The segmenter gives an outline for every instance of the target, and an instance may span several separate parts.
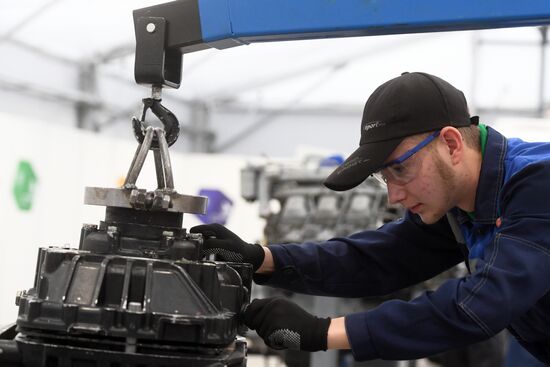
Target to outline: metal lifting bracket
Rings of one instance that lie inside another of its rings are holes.
[[[123,188],[136,188],[135,184],[140,173],[149,150],[153,150],[154,154],[158,189],[169,191],[174,190],[174,185],[171,164],[168,149],[168,144],[166,139],[165,132],[162,128],[157,128],[150,126],[145,129],[145,135],[143,141],[139,144],[128,172]],[[158,148],[152,147],[153,137],[155,137],[158,143]]]
[[[164,211],[186,213],[205,214],[207,205],[207,198],[198,196],[182,195],[177,193],[174,188],[174,182],[170,157],[168,148],[177,140],[179,133],[179,123],[174,115],[160,104],[161,87],[153,87],[153,97],[143,99],[144,105],[141,120],[134,117],[132,121],[135,136],[139,144],[135,153],[124,183],[121,188],[109,188],[87,187],[85,193],[85,204],[127,208],[143,210]],[[137,188],[136,181],[143,167],[146,158],[150,150],[153,150],[157,182],[157,190],[151,191]],[[145,122],[145,115],[149,108],[161,121],[164,127],[147,126]]]
[[[181,81],[182,59],[182,53],[177,49],[166,49],[167,27],[167,22],[165,18],[161,17],[156,17],[144,16],[137,19],[135,25],[136,42],[135,65],[135,79],[138,84],[162,85],[178,89]]]

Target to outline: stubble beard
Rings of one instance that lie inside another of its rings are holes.
[[[438,213],[439,217],[438,220],[446,214],[449,210],[455,206],[456,196],[458,192],[458,185],[456,177],[456,172],[444,162],[438,152],[434,156],[434,163],[437,172],[440,178],[441,183],[445,189],[443,192],[443,196],[441,206],[443,213]]]
[[[439,184],[444,187],[443,194],[437,207],[433,208],[431,215],[427,216],[421,216],[422,221],[427,224],[434,224],[439,220],[454,206],[455,198],[457,193],[458,185],[456,178],[456,174],[442,159],[438,152],[434,152],[433,156],[433,160],[437,175],[438,175]]]

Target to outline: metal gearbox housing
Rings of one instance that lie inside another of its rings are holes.
[[[19,293],[16,300],[20,312],[15,324],[0,331],[0,365],[32,367],[117,367],[246,366],[246,343],[241,336],[245,330],[240,318],[241,310],[249,303],[253,271],[251,264],[220,262],[203,258],[202,235],[189,233],[182,226],[184,213],[205,214],[207,201],[204,197],[180,195],[174,189],[166,135],[162,129],[147,127],[134,157],[124,186],[120,188],[86,188],[85,203],[106,206],[105,217],[100,225],[83,225],[78,249],[49,247],[39,249],[34,286],[30,290]],[[158,187],[153,192],[137,188],[135,183],[149,149],[154,151]]]

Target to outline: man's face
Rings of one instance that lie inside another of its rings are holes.
[[[427,146],[409,158],[411,164],[417,167],[417,172],[412,180],[403,185],[389,180],[387,186],[389,204],[400,204],[412,212],[419,215],[424,223],[431,224],[437,222],[450,209],[457,205],[455,196],[457,185],[455,172],[449,159],[445,155],[445,148],[440,139],[436,139]],[[407,138],[393,151],[386,161],[389,162],[399,157],[419,143],[419,139]]]

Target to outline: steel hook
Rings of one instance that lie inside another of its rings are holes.
[[[161,104],[161,99],[153,98],[143,98],[143,112],[140,120],[133,116],[132,122],[134,134],[139,143],[143,142],[145,135],[145,131],[147,127],[145,123],[145,117],[149,108],[155,116],[161,121],[164,127],[165,135],[168,146],[173,145],[177,140],[179,136],[179,129],[180,131],[179,123],[175,115]],[[159,149],[159,144],[158,139],[155,137],[150,147],[152,148]]]

